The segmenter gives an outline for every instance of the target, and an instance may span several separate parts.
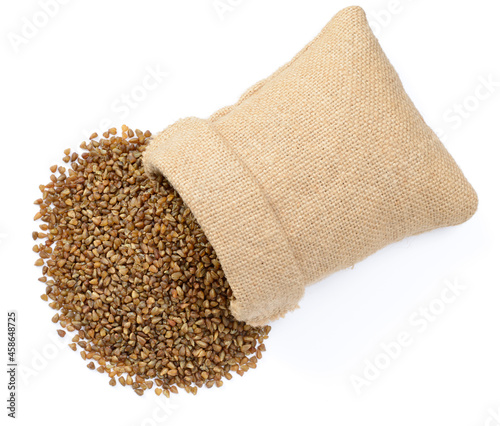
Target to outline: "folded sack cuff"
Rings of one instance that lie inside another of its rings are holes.
[[[215,250],[234,296],[230,306],[232,313],[236,319],[255,326],[265,324],[296,308],[304,292],[304,278],[284,231],[270,201],[256,178],[245,164],[244,159],[240,159],[208,120],[188,118],[179,121],[156,136],[153,143],[144,154],[145,171],[151,178],[162,174],[176,190],[190,209]]]

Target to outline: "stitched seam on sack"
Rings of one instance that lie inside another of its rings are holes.
[[[327,24],[317,36],[302,48],[302,50],[295,55],[289,62],[284,64],[276,71],[266,78],[249,87],[242,95],[236,103],[221,108],[210,116],[217,116],[216,120],[226,116],[233,111],[233,109],[237,107],[257,94],[269,83],[277,78],[291,66],[310,49],[325,32],[329,28],[329,24],[333,21],[334,18],[327,23]],[[252,91],[256,87],[260,85],[260,87],[246,97],[245,94]],[[222,115],[218,115],[221,110],[222,112],[225,108],[229,110]],[[211,121],[209,117],[208,121],[214,123],[217,121]]]

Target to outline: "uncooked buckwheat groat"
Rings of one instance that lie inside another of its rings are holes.
[[[195,394],[200,386],[222,386],[222,378],[231,379],[231,371],[242,375],[256,364],[262,356],[270,327],[253,327],[233,319],[229,309],[232,293],[215,252],[187,206],[167,181],[150,181],[144,173],[141,157],[152,134],[122,126],[121,137],[114,128],[104,133],[101,140],[95,132],[91,137],[91,141],[80,146],[84,151],[81,155],[65,150],[64,163],[71,163],[69,168],[52,166],[49,184],[40,186],[42,197],[34,202],[41,208],[34,218],[43,220],[39,232],[32,232],[37,243],[32,249],[40,256],[34,265],[43,266],[41,281],[47,285],[42,298],[57,312],[51,320],[70,332],[74,332],[73,342],[69,346],[76,351],[80,346],[82,359],[90,361],[87,367],[109,375],[111,385],[130,385],[139,395],[156,385],[155,393],[168,396],[180,387]],[[58,330],[62,338],[65,330]]]

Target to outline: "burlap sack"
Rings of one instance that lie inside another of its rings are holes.
[[[460,224],[472,216],[477,206],[477,196],[450,155],[422,118],[405,92],[398,76],[386,57],[369,27],[363,9],[351,6],[337,14],[314,40],[291,61],[268,78],[251,87],[235,105],[221,109],[208,119],[189,118],[179,121],[157,135],[146,151],[144,158],[146,169],[151,176],[162,174],[171,182],[191,209],[215,250],[235,296],[230,308],[236,318],[254,325],[264,324],[296,308],[306,286],[336,271],[350,266],[388,244],[435,228]]]

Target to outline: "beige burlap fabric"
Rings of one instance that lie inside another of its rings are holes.
[[[477,195],[452,158],[415,108],[369,27],[363,10],[357,6],[340,11],[313,41],[291,61],[269,77],[249,89],[235,105],[221,109],[208,119],[189,118],[179,121],[154,137],[144,156],[146,169],[151,176],[162,174],[171,182],[191,209],[215,249],[235,296],[230,308],[236,318],[257,325],[269,322],[296,308],[306,286],[338,270],[351,266],[382,247],[405,237],[440,227],[460,224],[472,216],[477,206]]]

